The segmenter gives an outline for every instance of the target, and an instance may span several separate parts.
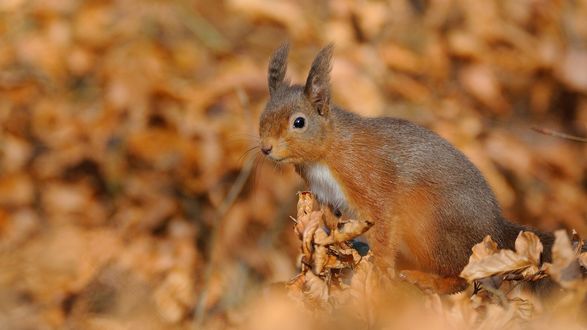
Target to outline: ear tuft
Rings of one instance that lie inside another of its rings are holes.
[[[330,75],[332,58],[334,45],[330,43],[318,53],[312,64],[306,83],[304,91],[306,95],[314,106],[318,113],[323,116],[327,115],[330,109]]]
[[[270,95],[273,96],[279,85],[283,83],[287,67],[287,60],[289,49],[289,42],[284,42],[273,54],[271,57],[268,69],[268,83]]]

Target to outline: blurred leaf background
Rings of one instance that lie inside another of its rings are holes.
[[[113,329],[215,328],[238,327],[243,316],[237,312],[271,282],[286,280],[296,272],[297,245],[288,216],[295,214],[296,192],[304,187],[290,168],[276,168],[248,150],[256,144],[259,115],[267,99],[266,68],[270,53],[286,39],[293,43],[287,77],[301,83],[316,52],[328,42],[336,43],[332,79],[335,103],[366,116],[388,115],[406,118],[433,129],[464,151],[486,176],[510,220],[546,229],[572,228],[587,237],[587,145],[535,132],[533,126],[587,137],[587,1],[542,0],[496,1],[444,0],[335,1],[237,0],[211,1],[113,0],[2,0],[0,8],[0,329],[96,328]]]

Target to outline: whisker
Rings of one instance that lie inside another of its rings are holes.
[[[256,146],[251,147],[245,151],[243,153],[239,158],[238,161],[240,162],[245,158],[253,151],[255,151],[255,149],[259,149],[260,147],[258,145],[254,145]]]
[[[256,199],[259,198],[259,194],[255,193],[259,185],[258,186],[259,177],[261,174],[259,166],[264,161],[265,157],[260,154],[256,154],[255,157],[254,163],[254,167],[251,174],[251,185],[252,196],[255,200],[254,199],[255,204],[258,200]]]
[[[281,173],[280,170],[280,164],[277,162],[272,162],[273,164],[274,169],[277,171]]]
[[[259,154],[255,155],[255,163],[252,165],[254,166],[251,180],[252,180],[253,184],[253,190],[256,186],[257,187],[259,171],[259,164],[263,159],[264,158],[260,155]]]

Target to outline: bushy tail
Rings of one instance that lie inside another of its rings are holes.
[[[554,243],[554,237],[553,233],[546,233],[532,227],[516,224],[511,222],[507,220],[504,220],[507,226],[505,231],[506,235],[506,244],[507,248],[514,249],[515,241],[520,231],[528,231],[532,232],[538,236],[543,246],[542,262],[552,262],[552,247]]]

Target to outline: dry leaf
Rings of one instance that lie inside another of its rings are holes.
[[[284,25],[292,35],[299,37],[305,36],[308,32],[308,24],[300,7],[295,5],[295,3],[287,1],[278,1],[256,0],[252,1],[232,0],[228,3],[234,10],[245,14],[255,19],[264,19],[271,20]]]
[[[506,112],[509,106],[501,91],[500,85],[493,71],[488,66],[477,64],[479,65],[471,65],[462,69],[459,76],[462,86],[481,102],[495,112],[499,113]]]
[[[314,206],[314,199],[311,193],[306,191],[303,191],[298,193],[297,215],[299,217],[311,213]]]
[[[541,255],[543,250],[543,246],[538,236],[531,232],[525,231],[519,232],[519,234],[515,242],[515,250],[517,254],[527,257],[533,264],[539,265]]]
[[[574,251],[570,240],[567,234],[564,230],[559,230],[555,232],[555,241],[552,250],[552,264],[545,264],[545,271],[554,278],[553,279],[563,287],[571,289],[582,285],[582,279],[583,279],[578,258],[578,253]]]
[[[529,130],[530,124],[578,136],[586,136],[587,100],[584,40],[587,40],[587,8],[584,1],[329,1],[154,1],[4,0],[0,2],[0,245],[0,328],[131,328],[278,329],[367,328],[348,319],[379,317],[377,327],[453,329],[543,328],[546,320],[551,328],[584,328],[585,278],[587,257],[577,236],[568,244],[558,243],[553,263],[534,274],[518,269],[477,280],[494,293],[479,291],[472,298],[437,297],[433,310],[420,300],[378,287],[366,290],[361,265],[372,267],[371,255],[352,241],[317,246],[342,220],[311,203],[296,217],[299,240],[280,224],[301,181],[290,165],[281,166],[277,172],[267,161],[242,161],[259,150],[245,151],[257,143],[259,113],[267,103],[267,61],[273,48],[290,37],[292,44],[287,77],[302,84],[318,48],[333,40],[336,45],[331,79],[333,102],[369,116],[382,114],[410,119],[446,136],[478,166],[493,187],[504,212],[519,221],[543,228],[574,228],[586,234],[585,145]],[[539,298],[517,295],[516,280],[530,281],[545,275],[564,286],[553,307],[539,309]],[[284,280],[293,275],[292,256],[301,249],[304,245],[304,264],[297,298],[257,294],[266,281]],[[312,274],[326,285],[328,298],[310,309],[299,305],[311,300],[303,290],[306,274]],[[540,253],[532,238],[519,242],[514,256],[533,264]],[[499,257],[502,252],[488,240],[473,251],[471,263]],[[105,285],[101,270],[110,265],[122,271]],[[357,297],[384,295],[378,310]],[[336,318],[338,323],[311,324],[319,317]],[[496,305],[498,292],[504,293],[503,306]],[[501,260],[510,268],[513,260]],[[259,296],[253,304],[246,298]]]
[[[328,301],[329,295],[329,289],[327,283],[322,279],[316,275],[313,274],[313,272],[306,272],[304,276],[305,278],[304,286],[303,291],[306,297],[311,301],[317,302],[320,306]]]
[[[572,88],[580,91],[587,92],[587,72],[583,69],[587,67],[587,51],[573,48],[572,48],[567,51],[563,57],[559,67],[558,73],[561,79]]]
[[[490,238],[492,236],[486,235],[482,242],[475,245],[472,249],[472,255],[470,256],[469,263],[479,261],[485,258],[498,252],[499,250],[496,243]]]
[[[195,301],[193,294],[194,290],[191,279],[192,277],[188,271],[179,269],[170,271],[161,285],[154,291],[154,299],[159,311],[164,319],[171,323],[177,323],[193,308],[193,304]]]
[[[542,245],[536,235],[530,232],[522,232],[516,240],[516,248],[520,250],[514,251],[504,249],[494,253],[495,245],[491,240],[486,238],[483,242],[478,244],[473,248],[474,254],[459,276],[470,282],[481,279],[491,277],[497,275],[504,275],[510,273],[520,274],[523,276],[531,276],[539,273],[539,257],[542,249]]]

